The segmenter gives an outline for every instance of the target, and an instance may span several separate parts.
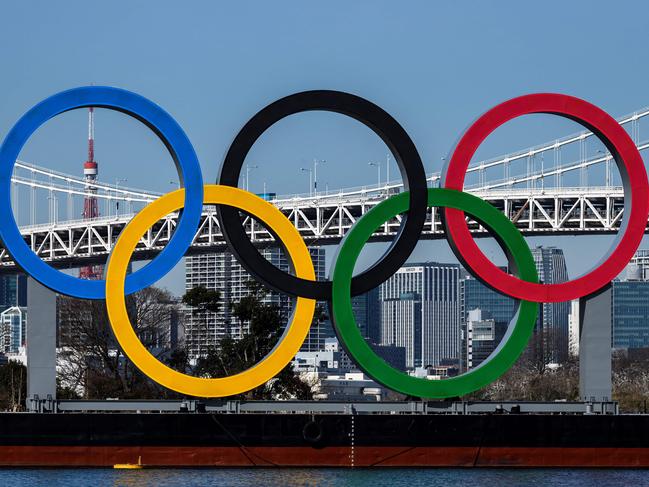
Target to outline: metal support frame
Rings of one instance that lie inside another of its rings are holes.
[[[432,402],[420,401],[398,402],[346,402],[324,401],[257,401],[215,400],[150,400],[109,400],[105,401],[73,400],[55,400],[55,411],[59,413],[94,412],[123,412],[128,411],[142,413],[167,412],[235,414],[415,414],[419,415],[432,414],[619,414],[618,404],[614,402],[519,402],[514,401],[496,402]]]

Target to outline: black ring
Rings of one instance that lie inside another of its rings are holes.
[[[343,92],[324,90],[316,90],[293,94],[272,103],[261,110],[246,123],[232,143],[225,157],[218,179],[217,184],[236,187],[245,158],[255,142],[270,126],[287,116],[306,111],[323,110],[342,114],[358,120],[374,131],[390,149],[396,161],[404,181],[404,189],[410,191],[410,203],[408,212],[404,215],[396,238],[390,247],[373,266],[353,278],[351,285],[351,295],[358,295],[373,289],[386,280],[404,264],[417,244],[425,223],[427,212],[427,185],[424,167],[415,145],[403,127],[388,113],[376,105],[360,97]],[[275,290],[297,296],[325,301],[330,300],[332,293],[332,281],[311,281],[298,278],[279,269],[262,256],[248,237],[243,226],[238,210],[227,206],[218,205],[217,213],[225,241],[242,266],[257,279]]]

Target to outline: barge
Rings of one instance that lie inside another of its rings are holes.
[[[363,404],[230,402],[210,405],[195,401],[126,404],[122,401],[62,402],[48,412],[0,413],[0,467],[112,467],[117,464],[141,464],[147,467],[612,467],[649,467],[649,415],[618,415],[616,403],[550,403],[546,404],[508,403],[385,403]]]

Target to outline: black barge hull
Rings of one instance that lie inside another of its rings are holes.
[[[649,415],[567,415],[533,414],[450,415],[250,414],[170,413],[76,413],[72,414],[0,413],[0,467],[111,467],[115,464],[142,462],[145,466],[160,467],[343,467],[649,467]]]

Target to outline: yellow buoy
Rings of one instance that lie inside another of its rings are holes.
[[[126,464],[114,464],[114,469],[140,469],[144,468],[144,467],[141,462],[141,456],[138,456],[138,463],[136,464],[124,463]]]

